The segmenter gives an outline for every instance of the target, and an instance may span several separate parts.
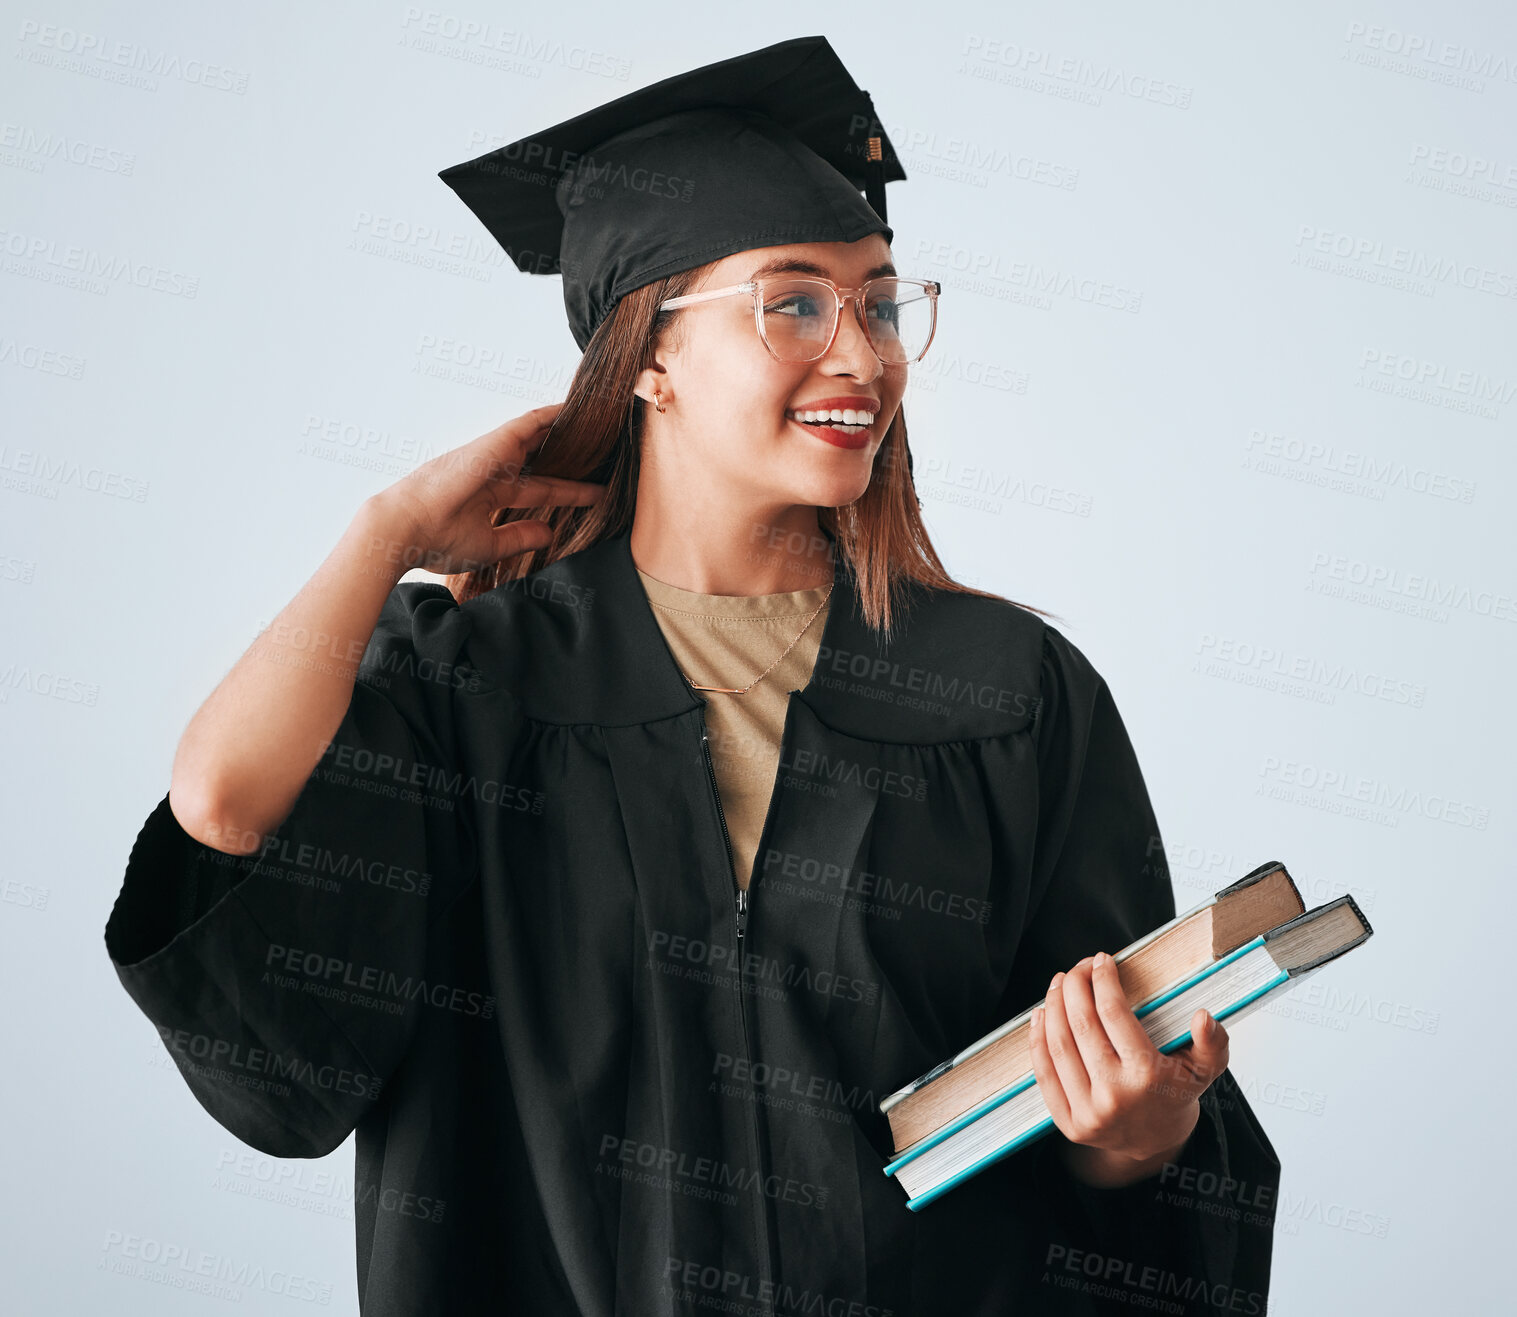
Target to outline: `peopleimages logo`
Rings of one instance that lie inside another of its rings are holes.
[[[24,232],[0,229],[0,253],[29,263],[50,276],[74,275],[86,281],[91,288],[98,283],[101,291],[107,291],[112,284],[127,284],[142,289],[193,299],[198,295],[198,276],[154,264],[76,244],[60,243],[52,238]]]
[[[892,917],[899,919],[901,910],[914,909],[983,924],[989,922],[991,902],[976,896],[860,868],[854,868],[796,853],[766,848],[760,868],[768,889],[777,885],[776,880],[792,879],[784,888],[804,897],[811,888],[821,895],[836,890],[830,904],[838,905],[849,898],[858,899],[866,911],[876,913],[893,912]]]
[[[210,1252],[173,1241],[169,1241],[108,1228],[102,1246],[101,1269],[120,1275],[133,1276],[169,1287],[240,1303],[249,1291],[324,1305],[331,1304],[333,1284],[301,1273],[263,1265],[244,1258]]]
[[[751,992],[773,999],[781,998],[793,987],[840,1000],[873,1005],[878,999],[879,984],[788,960],[783,961],[751,952],[741,952],[729,946],[656,929],[648,941],[649,962],[660,972],[701,982],[719,981],[725,975],[740,976],[745,986],[752,979]],[[699,973],[686,973],[689,967],[710,967]]]
[[[929,696],[947,703],[968,705],[1000,712],[1029,713],[1037,706],[1038,696],[1032,693],[1001,688],[977,679],[972,673],[949,674],[901,664],[873,653],[840,649],[823,645],[819,649],[814,671],[820,674],[857,679],[866,685],[887,688]]]
[[[803,1074],[786,1067],[718,1051],[713,1057],[712,1075],[721,1080],[731,1080],[740,1085],[751,1085],[804,1102],[831,1104],[851,1110],[873,1112],[878,1102],[874,1090],[846,1084],[835,1077]]]
[[[713,1190],[741,1189],[760,1192],[774,1200],[821,1209],[825,1208],[829,1194],[826,1186],[732,1164],[718,1158],[691,1154],[684,1151],[607,1133],[601,1137],[599,1153],[603,1161],[600,1169],[619,1173],[618,1167],[604,1165],[607,1160],[647,1173],[644,1182],[673,1187],[681,1181]],[[735,1198],[727,1196],[725,1201],[736,1202]]]
[[[718,1311],[740,1311],[738,1303],[754,1305],[755,1309],[772,1308],[776,1314],[805,1314],[809,1317],[895,1317],[893,1309],[864,1301],[805,1288],[798,1289],[787,1283],[755,1278],[726,1266],[719,1266],[669,1255],[665,1268],[666,1295],[676,1284],[686,1302]]]
[[[275,943],[269,945],[265,961],[266,971],[278,970],[293,978],[303,990],[364,1006],[376,1001],[399,1008],[402,1003],[423,1002],[435,1008],[488,1019],[494,1017],[495,996],[367,964],[360,965],[344,958]]]
[[[806,780],[820,780],[835,784],[841,782],[855,787],[919,801],[925,800],[927,785],[925,778],[910,774],[905,774],[814,750],[796,749],[787,755],[782,753],[779,762],[780,768],[794,773]]]
[[[380,1096],[382,1081],[377,1077],[327,1064],[318,1065],[310,1060],[235,1041],[158,1025],[158,1031],[166,1047],[187,1059],[179,1064],[198,1070],[207,1070],[213,1067],[230,1067],[245,1073],[235,1079],[256,1090],[271,1086],[276,1093],[282,1087],[278,1081],[291,1081],[308,1090],[319,1089],[375,1100]]]

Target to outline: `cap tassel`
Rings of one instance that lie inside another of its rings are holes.
[[[882,221],[888,224],[881,133],[881,127],[868,92],[864,90],[863,95],[870,113],[870,132],[866,144],[865,181],[865,193],[868,203]]]
[[[869,204],[882,221],[889,223],[886,211],[886,196],[882,156],[879,136],[869,136],[868,141],[868,153],[866,167],[866,198]]]
[[[865,170],[865,193],[868,203],[882,221],[888,223],[882,146],[880,134],[880,125],[869,95],[866,90],[863,94],[870,111],[870,134],[867,139]],[[907,461],[909,482],[920,511],[923,505],[920,496],[916,494],[914,478],[914,465],[911,449],[902,437]]]

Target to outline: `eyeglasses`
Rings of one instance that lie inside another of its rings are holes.
[[[752,296],[757,333],[775,359],[800,364],[817,360],[829,353],[835,340],[845,298],[853,298],[856,315],[876,355],[884,364],[907,364],[920,360],[934,336],[940,282],[888,277],[870,279],[860,289],[840,288],[827,278],[794,276],[753,281],[668,299],[659,304],[662,311],[741,294]]]

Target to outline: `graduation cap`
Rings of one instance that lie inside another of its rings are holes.
[[[906,177],[866,91],[860,90],[824,36],[792,39],[671,77],[439,173],[525,273],[561,274],[569,324],[581,351],[623,294],[661,278],[751,248],[812,241],[854,241],[873,232],[894,236],[886,218],[885,182]]]

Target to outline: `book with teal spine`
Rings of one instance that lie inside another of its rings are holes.
[[[1126,1000],[1134,1010],[1270,929],[1306,911],[1306,904],[1282,862],[1269,861],[1123,948],[1112,949]],[[880,1101],[879,1107],[888,1119],[897,1156],[1031,1071],[1030,1007]]]
[[[1346,894],[1273,927],[1133,1011],[1160,1052],[1171,1053],[1191,1040],[1189,1021],[1197,1008],[1205,1007],[1220,1023],[1243,1018],[1372,936],[1372,928],[1351,895]],[[898,1179],[908,1194],[907,1207],[917,1211],[972,1176],[1046,1135],[1055,1127],[1031,1072],[899,1154],[883,1171]]]

